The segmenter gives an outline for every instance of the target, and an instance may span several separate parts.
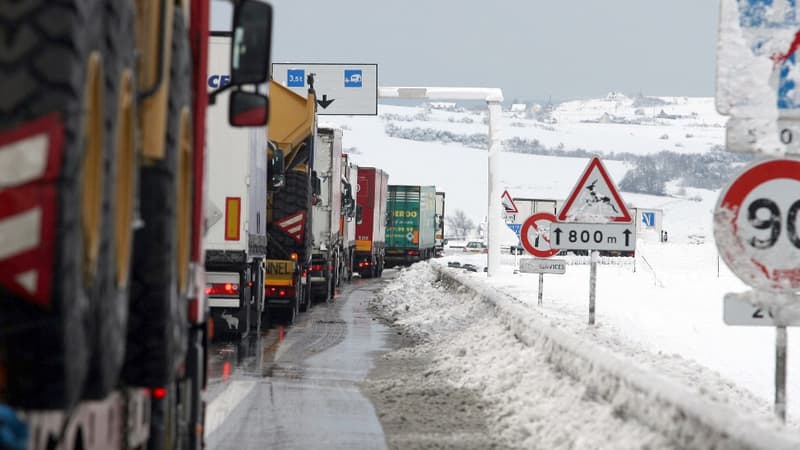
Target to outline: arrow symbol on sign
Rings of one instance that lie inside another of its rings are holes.
[[[556,236],[556,247],[558,247],[560,243],[560,235],[562,232],[563,231],[559,228],[557,228],[553,230],[553,232]]]
[[[625,234],[625,246],[629,246],[630,240],[630,235],[633,233],[628,229],[626,227],[625,231],[623,231],[624,236]]]
[[[322,100],[317,100],[317,103],[324,109],[325,109],[336,100],[332,99],[328,100],[327,95],[327,94],[322,95]]]

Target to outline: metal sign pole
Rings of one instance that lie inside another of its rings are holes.
[[[538,298],[538,305],[541,306],[543,305],[543,273],[540,273],[539,276]]]
[[[596,282],[597,260],[600,254],[596,251],[591,251],[590,264],[590,279],[589,302],[589,325],[595,325],[595,308],[596,286]]]
[[[778,326],[776,329],[776,342],[775,381],[775,412],[779,419],[785,423],[786,417],[786,398],[787,346],[787,331],[785,326]]]

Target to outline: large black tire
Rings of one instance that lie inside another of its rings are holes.
[[[268,258],[279,259],[289,259],[288,253],[294,252],[298,254],[298,262],[302,263],[308,260],[311,254],[311,224],[309,211],[311,210],[311,185],[309,175],[305,172],[290,170],[285,175],[285,185],[280,191],[273,195],[272,206],[272,218],[267,228],[270,238],[270,244],[267,249]],[[305,233],[303,242],[298,242],[292,237],[275,226],[275,222],[292,215],[300,211],[306,211]]]
[[[37,276],[50,278],[52,290],[48,307],[35,306],[13,294],[7,287],[0,286],[0,367],[5,367],[7,386],[0,386],[0,403],[6,402],[19,408],[48,409],[68,408],[79,400],[86,375],[89,345],[86,334],[90,296],[96,293],[96,281],[102,278],[103,267],[97,267],[96,247],[85,253],[85,235],[96,241],[100,233],[99,227],[85,233],[82,210],[86,205],[101,209],[102,199],[84,204],[83,183],[101,183],[104,144],[100,139],[87,139],[88,129],[102,130],[102,73],[89,70],[91,61],[99,61],[102,68],[102,3],[98,0],[24,0],[4,3],[0,7],[0,77],[3,81],[3,93],[0,97],[0,134],[37,118],[50,117],[63,126],[63,141],[58,178],[46,185],[56,189],[56,228],[51,268]],[[43,190],[34,190],[31,195],[42,198]],[[86,103],[91,92],[92,106]],[[87,189],[90,197],[95,190]],[[95,118],[90,124],[86,117]]]
[[[93,297],[91,305],[92,325],[90,329],[90,342],[92,346],[85,392],[85,397],[92,399],[104,398],[116,385],[124,358],[128,310],[128,284],[129,280],[138,159],[135,130],[136,113],[135,104],[135,30],[133,6],[129,0],[105,0],[104,62],[106,127],[107,152],[105,166],[107,175],[104,180],[105,191],[103,236],[100,246],[99,266],[106,268],[98,282],[98,294]]]
[[[169,72],[170,84],[166,138],[166,154],[163,160],[144,162],[140,171],[140,188],[141,216],[145,225],[136,232],[134,240],[134,260],[125,363],[123,373],[126,382],[134,386],[169,387],[175,379],[179,365],[184,361],[188,336],[186,286],[179,286],[178,260],[184,256],[178,254],[178,233],[190,233],[189,229],[177,230],[179,207],[178,203],[180,128],[181,111],[191,110],[191,74],[189,44],[182,12],[176,7],[173,19],[172,55]]]

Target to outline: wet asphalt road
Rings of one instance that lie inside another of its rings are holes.
[[[365,280],[353,279],[352,284],[343,284],[334,304],[318,304],[309,312],[301,314],[295,325],[282,331],[277,327],[264,331],[260,337],[240,344],[218,343],[212,346],[210,355],[207,421],[206,426],[207,448],[212,449],[377,449],[386,448],[386,439],[372,403],[359,391],[358,385],[367,375],[376,357],[394,348],[396,333],[372,318],[367,310],[368,301],[381,286],[382,279]],[[385,271],[384,279],[392,277],[394,271]]]

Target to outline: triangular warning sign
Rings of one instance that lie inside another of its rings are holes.
[[[632,221],[631,216],[614,183],[601,161],[598,157],[593,157],[565,202],[557,217],[559,222],[621,222],[626,223]]]
[[[501,201],[504,208],[505,214],[514,214],[518,213],[518,209],[511,196],[509,192],[505,190],[501,197]]]
[[[305,229],[306,215],[305,211],[301,211],[297,213],[283,218],[275,222],[275,226],[287,234],[299,243],[303,242],[304,233]]]

